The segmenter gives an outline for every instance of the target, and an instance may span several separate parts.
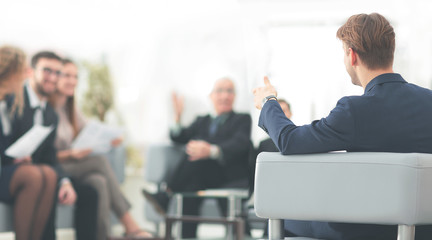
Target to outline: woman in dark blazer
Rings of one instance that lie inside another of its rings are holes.
[[[0,153],[1,161],[0,184],[0,201],[6,203],[13,204],[14,208],[14,220],[15,239],[19,240],[40,239],[44,230],[46,222],[50,213],[54,199],[57,176],[53,169],[45,165],[35,165],[31,163],[31,158],[27,157],[16,159],[6,156],[5,151],[10,144],[10,138],[12,130],[11,117],[15,112],[22,112],[22,85],[27,73],[26,58],[24,52],[16,47],[8,46],[2,46],[0,49]]]

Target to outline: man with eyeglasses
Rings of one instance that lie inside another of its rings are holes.
[[[15,141],[37,124],[45,126],[52,126],[54,129],[44,141],[36,150],[31,157],[33,163],[49,164],[56,169],[58,176],[58,193],[54,202],[69,205],[76,204],[75,213],[75,224],[77,239],[95,239],[96,230],[97,202],[97,193],[95,189],[90,186],[82,184],[75,179],[71,179],[66,176],[58,164],[54,142],[58,122],[58,118],[53,108],[47,102],[48,96],[56,91],[56,84],[61,72],[62,65],[60,57],[53,52],[43,51],[34,55],[31,61],[31,70],[29,80],[24,87],[24,95],[25,103],[22,115],[17,115],[13,122],[12,133],[12,140]],[[54,206],[44,232],[42,239],[49,240],[56,239],[55,232],[55,213],[56,207]]]
[[[233,105],[235,98],[235,89],[233,80],[226,78],[216,81],[210,96],[214,109],[212,113],[205,116],[200,116],[188,127],[182,127],[180,122],[183,111],[183,100],[173,93],[173,102],[175,113],[175,125],[170,132],[170,137],[174,142],[186,145],[185,153],[182,162],[167,182],[167,191],[160,192],[153,194],[143,190],[145,196],[158,212],[164,214],[168,206],[170,195],[174,192],[193,192],[210,188],[233,187],[247,187],[247,176],[248,156],[251,145],[250,137],[251,129],[251,118],[249,114],[242,114],[233,112]],[[184,199],[183,210],[184,215],[198,215],[201,199],[195,198]],[[183,238],[195,238],[197,223],[183,223]]]

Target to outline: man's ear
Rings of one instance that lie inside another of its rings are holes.
[[[351,48],[349,48],[348,51],[349,51],[349,55],[351,66],[355,66],[356,65],[358,60],[358,56],[356,52]]]

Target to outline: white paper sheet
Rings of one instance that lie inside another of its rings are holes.
[[[40,125],[35,125],[8,148],[5,152],[5,154],[11,157],[16,158],[21,158],[31,156],[34,152],[39,146],[53,130],[53,126],[47,127]]]
[[[80,132],[72,144],[72,149],[85,149],[89,148],[92,149],[92,154],[101,154],[109,152],[111,148],[111,141],[123,135],[121,130],[96,121],[89,121],[85,126]]]

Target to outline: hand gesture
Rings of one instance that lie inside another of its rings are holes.
[[[31,156],[27,156],[27,157],[18,158],[13,160],[14,164],[27,163],[31,163],[32,161],[32,160]]]
[[[123,141],[123,137],[119,137],[117,138],[116,138],[111,141],[111,145],[114,147],[116,147],[120,145]]]
[[[200,140],[190,140],[186,146],[186,152],[189,156],[188,160],[190,161],[194,161],[207,158],[210,156],[210,152],[211,146],[208,142]]]
[[[254,102],[255,106],[259,111],[262,107],[262,100],[266,97],[272,95],[277,96],[277,92],[274,87],[274,86],[271,85],[269,80],[267,76],[264,77],[264,82],[265,86],[263,87],[258,87],[253,90],[254,98]]]
[[[71,205],[75,203],[77,196],[75,191],[71,183],[69,182],[65,183],[60,187],[58,194],[58,199],[59,203],[66,205]]]
[[[74,159],[79,160],[89,155],[92,151],[92,149],[88,148],[86,149],[71,149],[69,153],[69,156]]]
[[[175,118],[176,123],[179,123],[180,121],[184,106],[184,100],[183,96],[179,97],[174,91],[172,94],[172,99],[174,108]]]

